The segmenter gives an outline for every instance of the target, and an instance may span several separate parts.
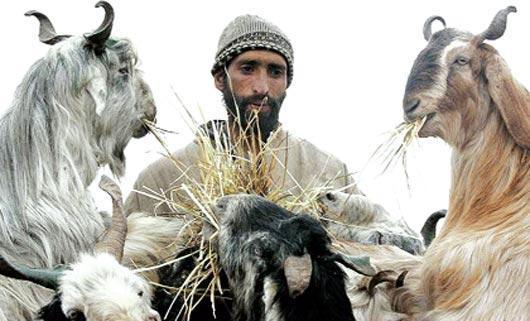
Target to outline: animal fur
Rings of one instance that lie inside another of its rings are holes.
[[[51,267],[57,264],[76,261],[81,253],[89,251],[104,229],[103,219],[97,212],[87,189],[101,166],[108,165],[117,176],[123,174],[125,163],[123,150],[133,135],[140,136],[141,119],[154,110],[150,91],[134,67],[137,58],[131,43],[124,39],[114,39],[100,55],[86,49],[86,39],[82,36],[74,36],[54,45],[46,55],[32,66],[17,89],[11,108],[0,120],[0,185],[0,255],[10,261],[32,267]],[[0,277],[0,309],[4,320],[28,320],[51,296],[51,292],[35,287],[31,287]]]
[[[506,63],[492,46],[481,42],[485,39],[493,40],[501,36],[506,25],[506,15],[516,9],[510,6],[498,14],[488,30],[476,36],[453,29],[445,29],[433,35],[426,49],[418,56],[409,78],[404,103],[407,118],[412,119],[429,116],[419,135],[440,137],[452,146],[452,181],[448,214],[444,226],[425,254],[424,263],[416,273],[419,282],[409,282],[409,290],[395,300],[397,309],[412,314],[419,320],[440,320],[493,321],[510,320],[521,321],[530,319],[530,205],[530,96],[527,90],[514,79]],[[427,59],[437,66],[431,78],[422,77]],[[437,56],[428,54],[437,47]]]

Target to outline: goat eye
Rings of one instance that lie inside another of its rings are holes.
[[[140,291],[137,293],[139,297],[142,297],[143,295],[143,291]]]
[[[67,313],[68,320],[73,321],[84,321],[86,320],[84,314],[79,310],[71,309],[73,310],[69,310]]]
[[[123,67],[119,69],[118,72],[124,75],[130,74],[129,73],[129,69],[127,67]]]
[[[469,59],[466,57],[458,57],[455,62],[460,65],[465,65],[469,63]]]
[[[336,200],[336,198],[334,194],[330,192],[329,192],[325,195],[327,199],[327,200],[332,201],[332,202]]]

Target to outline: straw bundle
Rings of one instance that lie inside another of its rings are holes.
[[[262,142],[259,131],[254,132],[250,129],[244,131],[236,124],[231,128],[219,128],[215,126],[210,130],[198,130],[196,141],[200,148],[199,179],[188,174],[188,169],[173,159],[174,164],[182,175],[182,184],[173,190],[169,199],[162,199],[161,195],[153,196],[164,202],[173,210],[174,214],[188,222],[180,237],[184,238],[189,247],[195,246],[199,249],[185,256],[195,255],[198,259],[196,266],[187,276],[183,284],[176,288],[158,284],[174,295],[174,303],[179,297],[184,303],[178,314],[177,319],[190,320],[191,311],[205,298],[209,298],[215,311],[214,299],[222,295],[226,289],[221,289],[218,261],[215,245],[220,220],[211,209],[217,199],[225,195],[241,193],[257,194],[291,211],[308,213],[318,217],[320,212],[317,197],[329,186],[320,186],[303,190],[299,195],[288,194],[273,183],[270,174],[276,166],[282,166],[276,156],[276,147],[271,144],[278,131],[272,133],[267,142]],[[251,119],[249,128],[257,127],[257,113]],[[214,231],[209,235],[205,235],[203,225],[209,226]],[[156,128],[151,127],[151,131],[158,137],[160,142],[164,145],[163,140],[157,132]],[[162,265],[171,264],[186,257],[181,258],[163,263]],[[197,123],[192,119],[193,126],[197,129]],[[171,306],[166,315],[175,307]]]

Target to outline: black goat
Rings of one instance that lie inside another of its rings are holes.
[[[339,320],[350,321],[354,320],[350,303],[345,288],[345,274],[336,262],[344,263],[343,257],[330,251],[331,240],[318,221],[306,215],[296,215],[259,196],[239,194],[220,198],[214,210],[221,219],[218,254],[233,293],[233,320],[240,321],[275,320],[296,321],[326,320],[330,321]]]

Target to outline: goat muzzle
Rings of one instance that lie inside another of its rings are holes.
[[[405,97],[403,104],[403,110],[406,120],[414,120],[416,117],[415,113],[419,110],[419,108],[421,105],[421,101],[419,98],[413,97],[407,98],[409,97]]]

